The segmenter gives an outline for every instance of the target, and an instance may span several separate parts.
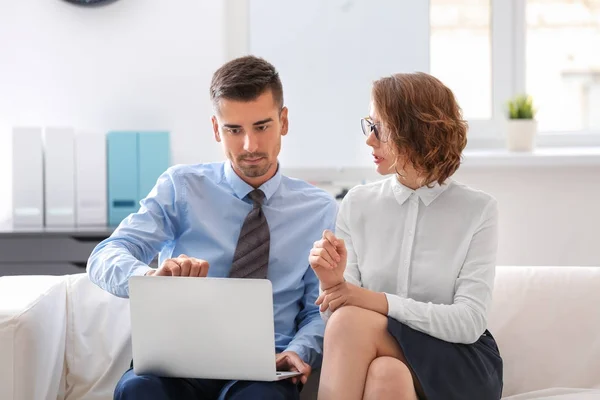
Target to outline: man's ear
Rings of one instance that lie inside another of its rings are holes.
[[[221,142],[221,138],[220,135],[218,122],[216,116],[212,115],[211,120],[213,128],[214,137],[217,142]]]
[[[280,113],[280,120],[282,125],[281,136],[283,136],[287,135],[289,126],[288,113],[288,109],[287,107],[283,107]]]

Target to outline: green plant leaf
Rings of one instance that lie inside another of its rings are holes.
[[[533,104],[533,100],[531,96],[524,94],[515,96],[514,98],[508,100],[507,105],[507,114],[510,119],[534,119],[536,112]]]

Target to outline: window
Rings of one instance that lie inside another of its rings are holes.
[[[492,115],[491,56],[490,0],[430,0],[430,72],[452,89],[467,119],[490,119]]]
[[[560,145],[587,145],[600,143],[600,0],[430,0],[430,72],[439,78],[453,90],[470,124],[472,137],[502,137],[506,102],[508,98],[521,93],[531,94],[538,109],[539,144]]]
[[[538,117],[540,131],[574,131],[600,129],[600,0],[528,0],[526,7],[526,91],[533,95],[539,108]]]

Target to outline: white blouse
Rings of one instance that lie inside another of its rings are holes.
[[[460,343],[474,343],[483,334],[487,326],[487,313],[490,305],[495,273],[498,213],[496,200],[487,194],[451,180],[439,185],[412,190],[400,184],[395,176],[374,183],[355,187],[343,199],[338,215],[336,235],[345,240],[349,258],[344,276],[348,282],[375,291],[385,293],[389,304],[388,315],[412,328],[449,342]]]

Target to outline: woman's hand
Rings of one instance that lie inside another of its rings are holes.
[[[325,290],[323,292],[318,298],[315,303],[316,305],[320,305],[320,311],[325,312],[328,308],[333,312],[339,308],[346,305],[358,305],[359,301],[360,293],[357,286],[351,284],[346,282],[343,282],[335,286]]]
[[[344,282],[343,277],[347,261],[347,253],[344,241],[337,238],[330,230],[325,230],[321,240],[315,242],[309,256],[309,263],[315,272],[321,283],[321,288],[324,290]]]
[[[324,312],[329,309],[333,312],[344,306],[355,306],[377,312],[384,315],[388,314],[388,305],[387,298],[384,293],[374,292],[354,285],[347,282],[343,282],[322,292],[315,303],[316,305],[320,305],[320,311]]]

